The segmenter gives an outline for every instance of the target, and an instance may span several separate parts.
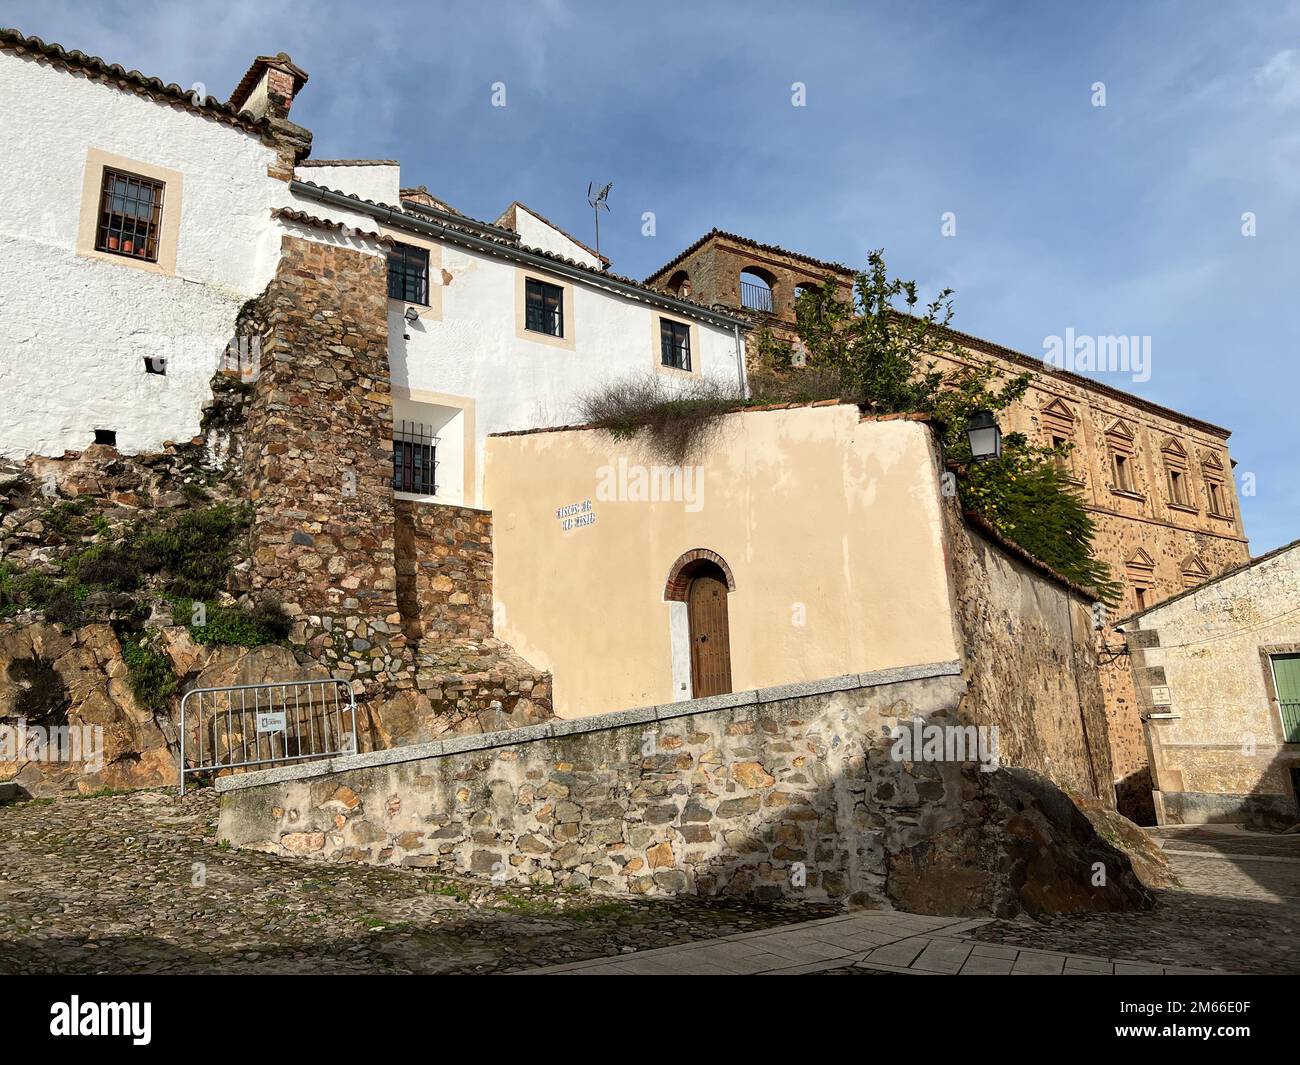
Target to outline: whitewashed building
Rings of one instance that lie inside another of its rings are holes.
[[[308,78],[286,55],[259,57],[225,103],[8,30],[0,32],[0,126],[9,148],[11,192],[0,204],[0,456],[56,454],[101,440],[133,453],[195,436],[212,376],[233,339],[239,308],[262,291],[276,271],[282,234],[349,245],[389,259],[390,361],[395,437],[437,461],[395,486],[402,495],[481,507],[484,441],[489,433],[573,422],[581,395],[605,381],[653,373],[677,383],[705,378],[743,385],[743,319],[612,274],[604,257],[516,201],[493,223],[472,220],[419,188],[404,188],[399,163],[391,160],[311,161],[309,133],[288,120],[289,109]]]

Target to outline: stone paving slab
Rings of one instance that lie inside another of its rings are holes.
[[[939,918],[891,912],[873,912],[806,923],[786,929],[772,929],[642,952],[619,959],[599,959],[528,970],[526,975],[601,975],[605,974],[678,975],[742,974],[755,975],[804,975],[851,970],[894,975],[1075,975],[1178,974],[1210,971],[979,942],[966,934],[993,922],[989,919]]]

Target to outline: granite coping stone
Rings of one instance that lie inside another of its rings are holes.
[[[572,719],[557,719],[535,725],[495,732],[464,734],[436,741],[374,751],[336,756],[318,761],[274,767],[215,779],[215,791],[222,793],[297,780],[312,779],[342,771],[363,769],[472,751],[487,750],[590,732],[606,731],[617,728],[821,694],[960,675],[963,666],[958,660],[886,669],[670,703],[640,707]]]

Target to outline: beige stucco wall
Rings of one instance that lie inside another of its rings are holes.
[[[1290,769],[1300,767],[1300,744],[1287,744],[1263,654],[1300,651],[1300,548],[1292,548],[1141,615],[1128,629],[1137,699],[1143,715],[1170,711],[1177,717],[1148,721],[1157,811],[1162,822],[1253,821],[1284,823],[1300,822],[1300,813],[1290,780]],[[1169,707],[1152,706],[1152,686],[1167,685],[1172,701]]]
[[[958,657],[945,570],[937,463],[928,427],[913,421],[862,422],[854,405],[745,412],[725,418],[701,461],[703,490],[697,501],[638,502],[603,499],[602,478],[623,459],[630,464],[654,465],[635,442],[618,442],[603,432],[583,430],[491,437],[487,446],[485,488],[494,515],[496,631],[528,660],[554,674],[555,712],[566,718],[685,698],[680,659],[675,680],[672,615],[684,626],[683,604],[664,601],[665,585],[674,562],[687,551],[704,547],[724,557],[736,581],[729,602],[733,688],[740,690],[888,667],[947,661]],[[595,521],[565,530],[558,509],[587,501]]]

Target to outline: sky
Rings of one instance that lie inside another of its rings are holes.
[[[726,3],[428,2],[307,3],[230,0],[218,4],[0,2],[0,23],[225,99],[255,55],[285,51],[312,76],[292,112],[314,134],[313,158],[398,158],[405,186],[420,184],[470,216],[491,220],[516,198],[592,244],[588,182],[614,182],[600,245],[618,273],[643,278],[714,226],[855,267],[882,247],[892,274],[956,292],[953,326],[1041,358],[1049,337],[1149,337],[1150,364],[1090,373],[1110,385],[1230,429],[1246,531],[1257,554],[1300,537],[1300,465],[1292,459],[1300,432],[1299,326],[1293,311],[1300,274],[1300,2],[1093,2]],[[505,106],[492,106],[497,84],[505,87]]]

